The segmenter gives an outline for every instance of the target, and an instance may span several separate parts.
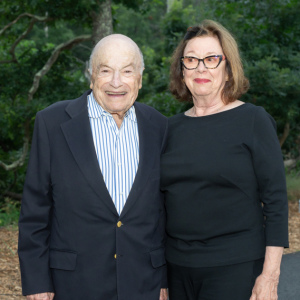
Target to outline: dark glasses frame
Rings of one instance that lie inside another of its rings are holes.
[[[192,56],[184,56],[180,58],[180,60],[182,64],[185,68],[189,70],[193,70],[198,68],[201,61],[202,61],[205,68],[210,69],[215,69],[219,66],[222,61],[226,60],[226,59],[225,55],[210,55],[212,56],[208,56],[202,59],[197,58]],[[219,61],[216,67],[207,67],[205,64],[204,60],[211,57],[218,57],[219,59]],[[198,60],[198,63],[196,67],[194,68],[190,68],[186,67],[183,61],[184,61],[184,58],[192,58]]]

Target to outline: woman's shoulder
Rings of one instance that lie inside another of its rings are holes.
[[[257,105],[254,104],[249,102],[246,102],[242,105],[245,105],[243,106],[249,110],[247,111],[251,111],[255,113],[260,112],[266,112],[266,109],[265,111],[264,107]]]
[[[261,118],[272,118],[272,116],[268,113],[264,107],[260,106],[250,103],[246,103],[244,104],[246,109],[247,113],[253,113],[256,117]]]
[[[246,103],[244,104],[245,106],[244,115],[242,116],[244,120],[249,120],[253,124],[252,128],[262,130],[263,127],[265,130],[269,129],[273,130],[275,128],[276,130],[276,122],[272,116],[266,111],[264,107],[255,105],[251,103]]]
[[[169,124],[173,124],[175,123],[182,122],[182,121],[184,118],[184,113],[181,113],[174,115],[168,118]]]
[[[247,116],[252,118],[265,119],[272,119],[272,116],[266,111],[264,107],[256,105],[252,103],[247,102],[240,106],[244,109],[238,110],[237,111],[238,114],[244,114],[245,118]]]

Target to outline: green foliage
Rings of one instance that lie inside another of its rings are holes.
[[[182,1],[175,1],[170,12],[166,14],[162,21],[162,27],[165,38],[165,53],[170,56],[174,50],[183,36],[189,26],[189,20],[188,15],[189,9],[183,9],[182,5]]]
[[[0,226],[17,225],[18,223],[19,216],[20,212],[20,203],[16,203],[16,202],[9,198],[5,198],[4,202],[0,208]]]
[[[158,110],[163,114],[168,117],[169,117],[187,110],[190,105],[191,104],[181,103],[174,99],[174,97],[168,92],[163,92],[161,93],[157,93],[153,95],[149,95],[142,100],[142,102],[148,105],[153,107]]]
[[[115,20],[114,32],[124,34],[128,36],[134,40],[140,47],[149,47],[155,50],[155,52],[160,51],[163,45],[163,35],[160,28],[160,24],[161,16],[165,14],[165,5],[159,1],[155,1],[148,10],[141,13],[137,10],[129,9],[123,5],[113,5],[113,9]]]
[[[36,112],[59,100],[75,98],[90,86],[84,75],[85,63],[90,54],[90,48],[76,47],[71,50],[62,52],[50,71],[41,79],[39,88],[32,101],[28,101],[28,93],[33,84],[33,79],[36,73],[43,68],[56,46],[76,36],[77,32],[84,35],[86,28],[79,29],[76,20],[78,14],[86,16],[86,8],[96,3],[92,1],[77,1],[75,4],[65,0],[63,6],[61,1],[23,1],[13,0],[11,1],[2,1],[0,5],[0,30],[22,13],[29,13],[44,17],[46,13],[54,20],[47,25],[47,31],[44,23],[36,23],[29,35],[16,45],[15,52],[17,62],[4,63],[0,64],[0,160],[9,165],[20,157],[22,150],[25,131],[24,123],[28,123],[31,137]],[[23,17],[15,24],[4,32],[0,37],[0,61],[8,61],[12,59],[11,50],[16,40],[29,27],[30,17]],[[25,161],[23,166],[8,172],[0,168],[0,207],[4,202],[5,191],[12,191],[16,193],[21,193],[23,184],[27,161]]]

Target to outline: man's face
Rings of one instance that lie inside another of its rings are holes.
[[[142,85],[141,64],[140,56],[137,48],[128,41],[126,40],[116,38],[112,38],[108,41],[98,46],[98,49],[94,56],[92,78],[90,86],[93,90],[94,97],[104,110],[112,114],[124,115],[127,110],[133,105],[138,95],[138,91]]]

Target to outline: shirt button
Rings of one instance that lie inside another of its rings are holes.
[[[115,253],[114,258],[117,259],[117,254],[116,255]]]
[[[123,224],[120,220],[119,222],[118,220],[117,227],[121,227]]]

